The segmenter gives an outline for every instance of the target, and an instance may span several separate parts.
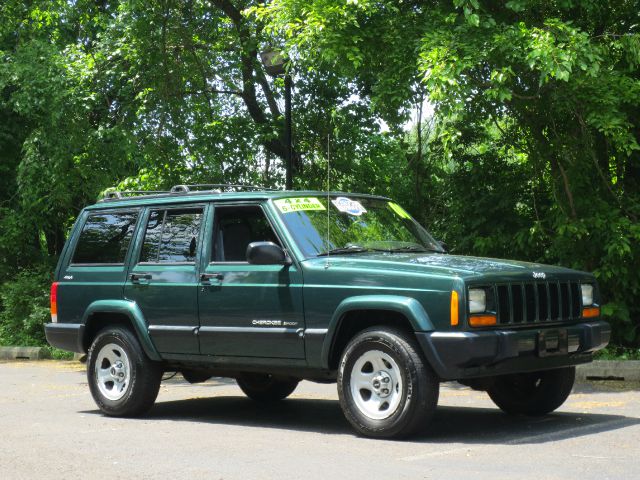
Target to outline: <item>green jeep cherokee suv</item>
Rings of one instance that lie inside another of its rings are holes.
[[[454,380],[487,392],[496,405],[506,412],[533,415],[548,414],[563,403],[573,388],[575,365],[591,361],[592,353],[608,344],[611,327],[600,319],[598,288],[592,274],[557,267],[523,262],[450,255],[401,206],[386,198],[368,195],[306,191],[267,191],[262,189],[180,185],[167,192],[116,192],[81,212],[60,258],[51,290],[52,323],[45,325],[50,345],[75,352],[88,352],[87,374],[90,390],[99,408],[107,415],[132,416],[148,411],[156,399],[163,372],[178,371],[193,384],[215,376],[232,377],[249,397],[261,401],[277,401],[291,394],[300,380],[337,383],[340,403],[347,419],[359,433],[374,437],[400,437],[422,428],[437,407],[439,382]]]

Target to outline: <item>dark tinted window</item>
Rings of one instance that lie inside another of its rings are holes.
[[[202,217],[202,209],[176,209],[172,210],[156,210],[151,212],[145,234],[140,258],[140,262],[167,263],[194,262],[196,257],[198,240]]]
[[[134,212],[116,212],[112,213],[104,213],[90,214],[82,230],[73,258],[72,263],[77,264],[119,264],[123,263],[134,231],[138,213]]]
[[[246,261],[246,250],[249,243],[260,241],[269,241],[280,244],[261,208],[257,207],[218,207],[215,212],[216,225],[214,231],[214,247],[213,260],[219,262],[224,261],[229,262]]]
[[[146,229],[140,259],[141,262],[156,262],[158,257],[158,252],[165,211],[152,211],[149,218]]]

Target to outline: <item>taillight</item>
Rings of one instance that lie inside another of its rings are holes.
[[[50,293],[50,307],[51,319],[53,323],[57,323],[57,298],[58,282],[54,282],[51,286]]]

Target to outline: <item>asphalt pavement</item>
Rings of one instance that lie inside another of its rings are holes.
[[[556,413],[540,418],[511,417],[500,412],[485,394],[453,383],[442,384],[437,415],[423,433],[406,441],[372,440],[356,436],[340,411],[335,386],[303,382],[289,399],[274,405],[261,405],[246,398],[232,380],[214,379],[200,385],[189,385],[179,375],[163,383],[156,405],[146,417],[138,419],[109,418],[99,413],[89,393],[83,365],[76,362],[32,361],[0,363],[0,479],[247,479],[357,479],[380,480],[413,479],[538,479],[640,479],[640,386],[618,382],[578,383],[569,399]]]

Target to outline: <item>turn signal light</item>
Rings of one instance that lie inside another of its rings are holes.
[[[51,319],[53,323],[57,323],[57,298],[58,282],[54,282],[51,286],[50,293],[50,307]]]
[[[474,327],[491,326],[496,325],[497,321],[496,315],[474,315],[469,317],[469,324]]]
[[[600,308],[598,307],[589,307],[587,308],[583,308],[582,313],[582,317],[585,318],[591,318],[600,316]]]
[[[459,323],[459,309],[458,292],[454,290],[451,292],[450,307],[450,322],[451,326],[457,326]]]

